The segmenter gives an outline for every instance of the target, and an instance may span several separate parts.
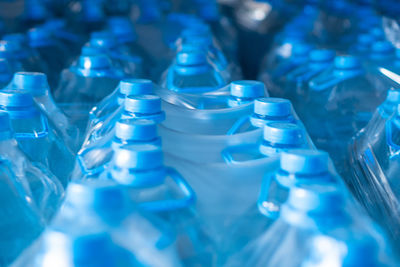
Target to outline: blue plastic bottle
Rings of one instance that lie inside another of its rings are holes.
[[[309,89],[308,97],[301,112],[303,121],[317,147],[324,149],[330,153],[335,163],[343,157],[349,138],[355,134],[358,130],[365,126],[371,117],[374,110],[384,99],[387,92],[374,87],[366,77],[365,72],[357,58],[350,56],[336,56],[333,68],[323,72],[311,80],[308,85]]]
[[[71,118],[77,122],[73,123],[79,127],[77,128],[84,130],[87,124],[88,114],[92,107],[102,100],[113,91],[118,84],[120,80],[124,78],[124,74],[121,70],[116,68],[111,64],[111,60],[104,54],[81,55],[75,65],[73,64],[62,72],[60,83],[54,93],[54,98]]]
[[[303,64],[307,62],[310,53],[312,49],[312,45],[305,43],[298,43],[293,46],[291,55],[286,59],[281,61],[277,64],[275,68],[271,69],[262,69],[260,75],[259,79],[265,83],[267,87],[270,91],[272,96],[277,97],[285,97],[284,87],[284,83],[286,75],[291,71]]]
[[[118,45],[122,47],[121,49],[128,54],[137,56],[141,58],[143,62],[143,75],[150,75],[150,68],[154,67],[154,63],[152,58],[150,54],[138,43],[138,37],[134,27],[132,23],[128,18],[120,16],[115,17],[110,17],[108,20],[108,27],[111,33],[116,37]]]
[[[224,261],[229,260],[229,255],[245,248],[250,241],[257,238],[262,233],[266,231],[279,216],[282,204],[287,200],[288,194],[291,187],[301,184],[308,184],[330,182],[337,181],[337,177],[328,170],[329,157],[327,153],[315,150],[293,150],[285,149],[289,152],[284,152],[280,154],[280,167],[274,171],[265,174],[263,183],[258,197],[258,201],[255,201],[251,208],[241,215],[224,234],[224,239],[222,244],[224,252],[219,260]]]
[[[181,266],[173,241],[174,236],[170,229],[157,219],[139,212],[124,188],[111,181],[90,180],[88,181],[72,182],[69,186],[64,204],[50,226],[43,234],[38,242],[27,250],[17,261],[16,266],[48,266],[56,264],[62,259],[64,266],[175,266]]]
[[[153,84],[151,80],[141,79],[125,79],[120,82],[118,86],[111,94],[106,97],[97,105],[90,111],[88,129],[90,129],[96,124],[101,121],[103,121],[109,116],[113,116],[111,115],[122,107],[126,96],[133,95],[144,95],[153,93]]]
[[[163,166],[163,154],[161,148],[153,145],[131,145],[119,149],[115,151],[111,168],[108,173],[108,177],[127,187],[130,193],[131,198],[137,203],[139,209],[153,214],[173,227],[177,234],[177,245],[179,256],[185,265],[192,266],[200,264],[209,266],[214,264],[216,249],[213,241],[209,235],[202,220],[197,213],[195,207],[196,195],[190,186],[176,170]]]
[[[209,64],[207,60],[207,55],[202,51],[192,51],[190,52],[179,52],[176,56],[176,60],[168,69],[164,74],[161,83],[163,87],[177,92],[190,93],[201,93],[214,91],[226,85],[229,81],[224,80],[222,76],[215,67]]]
[[[161,140],[157,134],[157,124],[151,120],[139,119],[120,119],[115,126],[115,130],[112,131],[107,135],[93,143],[90,146],[82,148],[78,153],[74,171],[72,175],[72,180],[79,179],[96,178],[108,167],[115,149],[126,145],[139,144],[151,144],[161,146]]]
[[[59,42],[53,38],[50,30],[44,27],[39,27],[29,30],[27,34],[29,45],[35,51],[39,54],[41,60],[43,60],[47,65],[48,71],[47,75],[51,85],[53,87],[57,86],[60,76],[59,76],[62,70],[71,63],[70,61],[70,57],[68,54],[68,50],[63,43]]]
[[[0,131],[0,148],[1,160],[8,165],[13,174],[18,181],[25,186],[31,195],[31,201],[34,206],[38,208],[38,211],[45,220],[49,220],[55,212],[59,206],[64,190],[59,180],[46,169],[43,165],[36,163],[32,163],[20,149],[17,142],[14,138],[14,133],[11,127],[9,115],[4,112],[0,112],[0,122],[1,126]]]
[[[291,188],[287,201],[283,204],[280,216],[266,231],[262,232],[242,250],[231,255],[226,266],[273,266],[281,264],[285,266],[300,266],[303,262],[308,260],[311,254],[321,247],[314,243],[315,238],[325,235],[337,242],[341,242],[343,247],[342,254],[337,260],[351,258],[351,240],[357,239],[361,241],[366,241],[375,246],[380,246],[373,256],[366,253],[365,257],[374,260],[378,257],[378,262],[384,266],[392,259],[390,249],[387,245],[384,234],[375,225],[351,200],[348,195],[332,184],[323,184],[313,183],[308,185],[298,185]],[[289,252],[292,257],[287,257]]]
[[[133,95],[125,97],[124,105],[113,113],[108,116],[104,121],[101,121],[88,130],[82,148],[86,147],[108,135],[113,129],[116,123],[120,119],[142,119],[151,120],[155,122],[155,123],[159,123],[165,120],[165,112],[161,108],[161,100],[159,96],[153,95]]]
[[[366,128],[353,138],[349,155],[350,165],[354,167],[350,170],[352,175],[346,181],[350,186],[354,194],[364,206],[370,215],[382,225],[389,234],[396,249],[399,249],[398,242],[400,235],[398,228],[400,221],[400,214],[397,209],[399,201],[399,195],[397,184],[396,175],[399,170],[399,161],[398,157],[399,145],[399,107],[398,105],[396,114],[388,114],[382,113],[379,109],[374,117],[375,119],[368,124]]]
[[[84,43],[86,38],[82,35],[76,33],[71,30],[65,19],[57,18],[48,19],[42,26],[42,27],[51,31],[52,35],[56,39],[61,42],[67,47],[68,51],[68,62],[79,55],[80,50]]]
[[[302,64],[288,73],[286,74],[285,83],[285,96],[289,98],[293,101],[296,110],[302,110],[303,107],[300,105],[304,103],[303,100],[307,93],[308,82],[313,78],[328,68],[333,65],[333,61],[336,53],[332,50],[314,49],[309,54],[308,61],[304,64]]]
[[[73,157],[72,153],[68,148],[62,139],[48,121],[45,115],[35,106],[33,98],[31,94],[25,90],[5,89],[0,91],[0,110],[9,114],[12,127],[15,133],[15,137],[20,147],[27,155],[32,162],[38,162],[42,164],[54,174],[60,181],[64,187],[67,185],[73,162]]]
[[[111,32],[103,31],[98,32],[93,32],[89,41],[89,45],[98,49],[103,53],[107,54],[110,58],[115,66],[119,68],[124,72],[127,77],[143,77],[143,60],[138,53],[134,53],[127,47],[119,44],[118,40]]]
[[[0,235],[2,247],[0,251],[0,265],[7,266],[12,263],[18,255],[38,237],[44,226],[38,211],[35,206],[32,196],[23,181],[19,180],[17,176],[15,176],[8,163],[0,158],[0,199],[2,203],[0,206],[0,215],[1,213],[0,224],[2,230]]]
[[[77,128],[70,121],[63,111],[57,106],[52,97],[46,75],[42,73],[32,72],[19,72],[14,74],[14,78],[8,87],[13,89],[30,91],[37,105],[46,116],[48,120],[60,135],[71,150],[74,151],[78,150],[79,133]]]
[[[47,72],[48,70],[47,63],[41,60],[37,52],[30,48],[28,44],[26,36],[22,34],[11,34],[3,36],[3,41],[0,41],[0,53],[1,57],[7,59],[13,71],[26,71]]]

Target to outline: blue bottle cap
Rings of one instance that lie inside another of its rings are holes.
[[[7,89],[0,90],[0,106],[11,107],[29,107],[33,105],[33,100],[32,96],[28,91],[22,90],[11,89],[7,88]]]
[[[181,36],[184,38],[188,38],[190,39],[191,37],[198,36],[211,35],[211,31],[209,26],[203,23],[196,23],[198,24],[194,24],[188,25],[189,27],[182,31]]]
[[[140,119],[122,119],[117,122],[115,128],[116,126],[115,135],[116,137],[122,140],[137,141],[146,141],[153,140],[158,137],[157,132],[157,127],[156,123],[150,120]]]
[[[127,96],[125,99],[124,105],[124,109],[129,112],[135,113],[146,114],[153,114],[161,112],[161,99],[159,96],[153,95],[136,95],[138,96],[130,95],[132,96]]]
[[[336,56],[334,61],[335,67],[335,68],[340,69],[356,69],[361,68],[361,64],[358,58],[357,58],[353,56]]]
[[[57,18],[53,18],[48,20],[43,24],[43,28],[44,27],[53,31],[63,29],[66,27],[66,21],[65,19]]]
[[[252,80],[241,80],[237,81],[231,82],[230,86],[230,90],[231,96],[232,96],[240,98],[256,98],[261,97],[265,95],[265,86],[263,82]]]
[[[387,94],[386,101],[393,103],[400,103],[400,89],[396,89],[392,88],[388,90]]]
[[[91,45],[86,45],[82,47],[81,51],[81,55],[84,56],[89,56],[98,55],[103,53],[103,50],[98,47],[90,46]]]
[[[299,145],[303,144],[305,139],[304,132],[302,128],[296,124],[283,122],[273,122],[265,125],[263,134],[264,140],[273,144],[290,145]]]
[[[79,57],[79,67],[83,69],[98,69],[96,70],[105,69],[111,69],[112,65],[110,60],[106,55],[102,54],[98,54],[96,55],[83,55]]]
[[[153,92],[153,84],[151,80],[145,79],[125,79],[121,81],[119,85],[121,94],[126,95],[143,95],[152,94]]]
[[[119,169],[149,170],[158,168],[163,167],[163,154],[161,148],[157,146],[149,144],[139,144],[135,145],[131,145],[118,148],[115,149],[113,159],[113,165]]]
[[[50,30],[43,27],[37,27],[39,28],[34,28],[29,30],[28,33],[27,33],[30,44],[34,45],[37,44],[48,44],[52,39]]]
[[[293,45],[292,51],[292,55],[295,56],[307,56],[309,54],[313,47],[309,44],[305,43],[297,43]]]
[[[357,38],[357,42],[362,45],[367,46],[371,45],[375,40],[375,38],[370,34],[360,34]]]
[[[329,214],[334,214],[341,209],[344,201],[342,195],[336,185],[328,184],[324,184],[320,185],[316,184],[314,185],[297,185],[291,188],[289,193],[289,197],[287,201],[284,205],[289,206],[293,209],[300,211],[307,212],[311,212],[314,214],[320,213]]]
[[[17,72],[16,74],[15,72],[12,82],[12,87],[16,89],[28,90],[31,94],[35,96],[37,95],[41,95],[45,93],[49,90],[49,86],[48,84],[47,77],[44,73],[34,72]]]
[[[289,173],[298,174],[319,174],[328,172],[329,157],[327,153],[323,151],[313,150],[304,150],[300,149],[281,153],[280,162],[280,168],[285,171]]]
[[[113,213],[120,212],[128,205],[129,199],[125,190],[115,182],[110,180],[101,180],[98,179],[94,180],[90,180],[74,181],[69,184],[67,189],[65,202],[73,207],[94,209],[95,211],[100,212]]]
[[[207,63],[207,57],[204,51],[181,51],[183,52],[179,52],[176,56],[176,63],[179,65],[185,66],[202,65]]]
[[[0,136],[3,137],[5,132],[11,135],[12,130],[10,121],[10,117],[9,117],[8,113],[1,111],[0,112]]]
[[[310,61],[317,62],[322,62],[333,61],[333,60],[335,57],[335,53],[333,50],[321,49],[315,49],[310,52],[309,57]]]
[[[390,54],[394,52],[394,48],[392,44],[390,42],[386,41],[379,41],[377,42],[376,42],[372,45],[371,49],[373,53],[386,54]]]
[[[112,17],[108,19],[108,25],[112,33],[120,39],[123,39],[127,41],[133,41],[137,40],[137,36],[134,28],[133,25],[128,18],[124,17]]]
[[[291,109],[292,111],[291,103],[289,100],[281,98],[277,98],[268,97],[264,98],[259,98],[255,100],[254,105],[254,113],[258,115],[264,116],[277,117],[285,117],[291,115]]]

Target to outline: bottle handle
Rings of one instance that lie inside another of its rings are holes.
[[[361,74],[363,72],[359,70],[353,71],[342,71],[344,72],[337,71],[336,75],[335,72],[337,70],[332,70],[332,72],[328,75],[321,77],[319,77],[310,81],[309,86],[312,89],[316,91],[322,91],[335,85],[343,81],[357,76]]]
[[[250,117],[249,116],[245,116],[240,118],[232,125],[232,127],[227,131],[227,135],[233,135],[237,133],[238,133],[239,129],[247,122],[250,121]]]
[[[178,199],[161,200],[157,201],[146,202],[138,204],[138,207],[141,209],[152,212],[163,212],[181,209],[189,207],[195,203],[196,199],[196,195],[194,191],[184,178],[175,170],[171,168],[166,167],[167,177],[170,177],[177,185],[185,197]]]
[[[269,218],[274,219],[278,216],[278,212],[270,210],[265,203],[269,203],[267,201],[269,194],[269,189],[273,178],[272,174],[264,177],[261,187],[260,193],[257,202],[257,207],[261,214]]]
[[[40,121],[41,120],[42,131],[34,133],[15,133],[16,140],[17,139],[39,139],[48,136],[49,130],[48,125],[48,121],[46,117],[44,116],[39,116],[41,117]]]

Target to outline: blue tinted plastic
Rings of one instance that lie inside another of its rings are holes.
[[[1,265],[8,265],[12,263],[22,251],[36,239],[42,230],[44,226],[38,211],[33,201],[32,196],[24,183],[27,181],[20,180],[16,177],[5,161],[0,160],[0,185],[2,205],[0,206],[1,222],[2,231],[1,236],[2,242],[7,245],[2,248],[0,254],[0,261]]]
[[[178,235],[177,244],[180,249],[179,253],[181,258],[185,264],[211,264],[215,253],[213,241],[205,230],[201,219],[198,215],[194,207],[196,196],[193,190],[180,174],[173,169],[164,166],[161,148],[150,145],[138,145],[136,146],[128,146],[115,151],[112,166],[108,175],[112,179],[128,187],[128,189],[132,198],[137,202],[139,209],[146,210],[156,215],[164,221],[174,227]]]
[[[73,161],[73,155],[64,142],[59,136],[56,131],[49,123],[45,115],[34,105],[34,101],[31,94],[27,91],[23,90],[9,89],[5,89],[0,92],[0,110],[7,112],[10,117],[12,126],[14,130],[16,138],[20,147],[28,156],[32,162],[38,162],[42,164],[52,172],[61,182],[66,187],[71,169],[71,165]]]

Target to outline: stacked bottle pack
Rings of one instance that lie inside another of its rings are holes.
[[[400,254],[400,193],[397,178],[400,174],[400,55],[395,8],[400,7],[393,1],[386,5],[369,1],[286,1],[144,0],[63,0],[25,0],[0,3],[10,13],[0,15],[0,266],[70,267],[101,266],[398,266]],[[254,40],[262,40],[268,45],[259,49]],[[258,68],[258,80],[251,72]]]

